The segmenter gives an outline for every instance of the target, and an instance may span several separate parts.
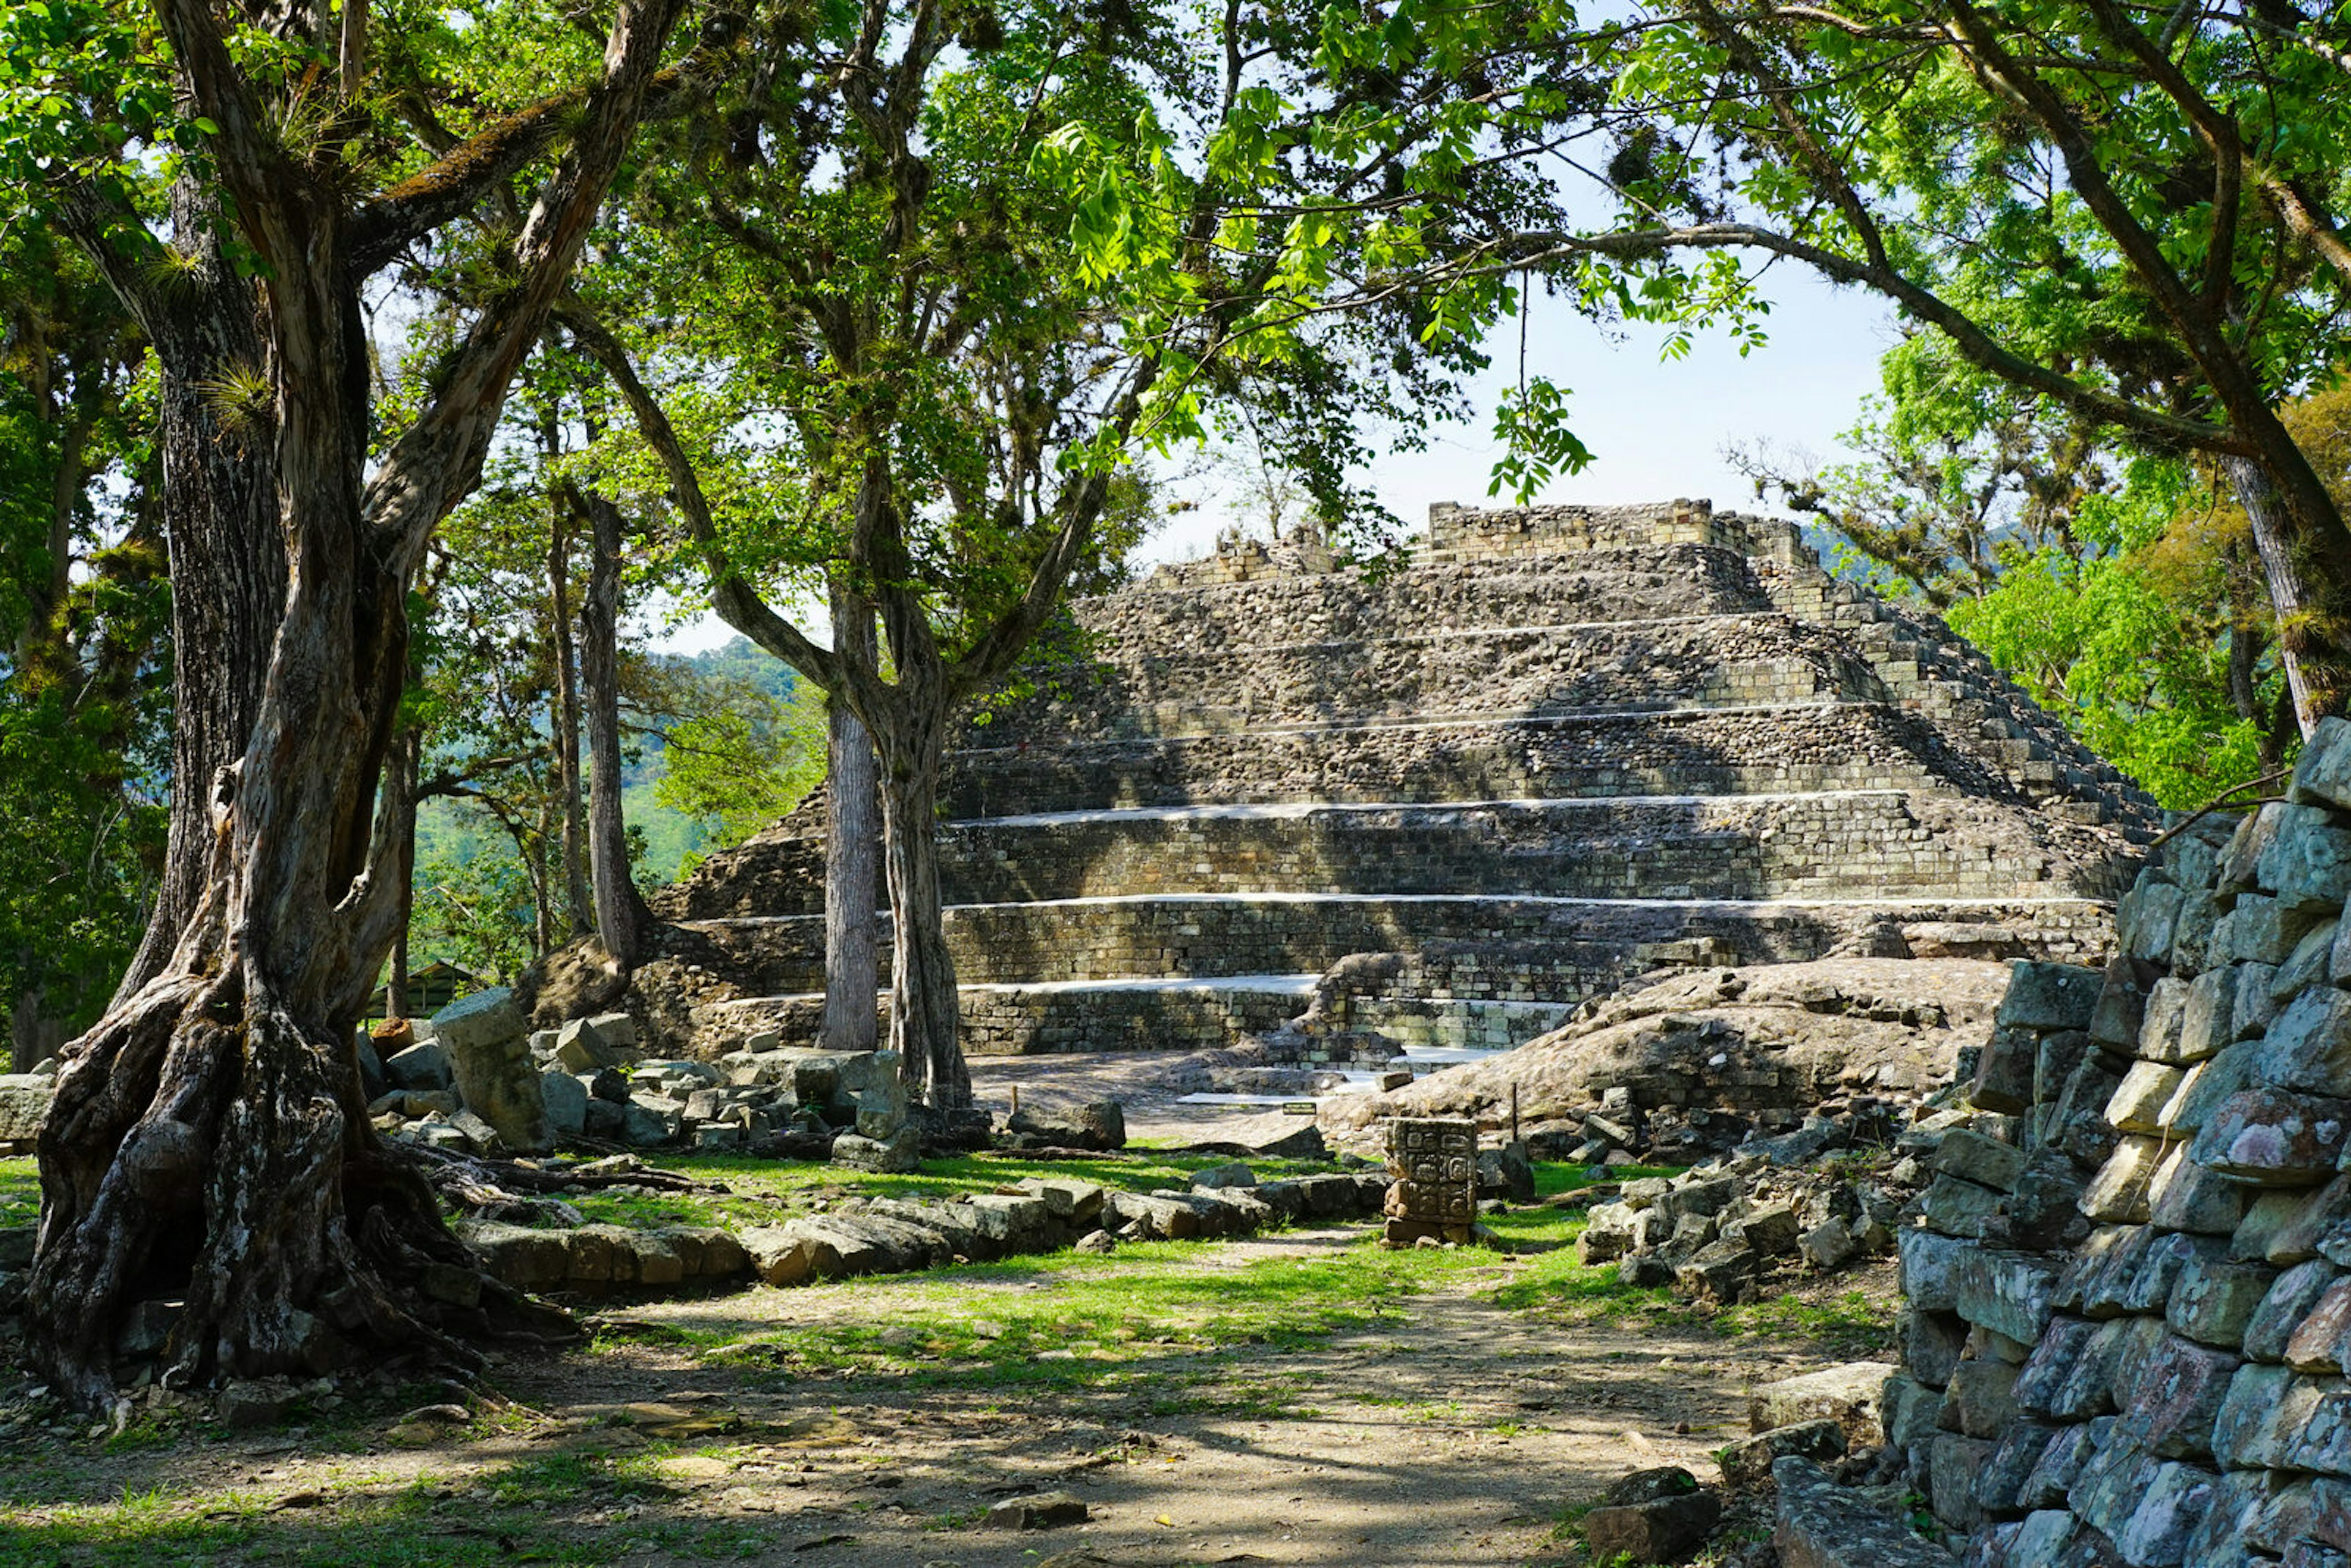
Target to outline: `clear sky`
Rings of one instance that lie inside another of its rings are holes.
[[[1723,339],[1700,336],[1688,357],[1670,363],[1660,359],[1661,330],[1635,325],[1613,337],[1558,301],[1538,298],[1528,329],[1528,370],[1571,390],[1570,423],[1595,457],[1583,473],[1549,486],[1538,500],[1629,503],[1708,497],[1725,509],[1756,509],[1751,486],[1723,459],[1727,443],[1766,443],[1827,461],[1844,458],[1835,437],[1854,423],[1863,398],[1878,390],[1877,361],[1896,339],[1889,311],[1875,295],[1831,287],[1784,265],[1766,275],[1765,290],[1773,300],[1767,346],[1741,359]],[[1389,510],[1417,528],[1433,501],[1501,507],[1486,494],[1498,448],[1490,437],[1492,408],[1519,373],[1514,340],[1475,390],[1479,411],[1472,422],[1439,430],[1425,451],[1395,453],[1374,465],[1369,477]],[[1225,503],[1200,481],[1200,508],[1179,517],[1144,545],[1145,561],[1203,556],[1231,516]],[[724,643],[734,634],[706,612],[662,640],[666,648],[687,653]]]
[[[1629,503],[1708,497],[1725,509],[1756,509],[1751,485],[1725,461],[1721,450],[1730,441],[1804,449],[1822,461],[1844,459],[1835,437],[1854,423],[1862,398],[1878,391],[1877,361],[1896,339],[1889,311],[1875,295],[1831,287],[1783,265],[1765,276],[1765,289],[1774,301],[1767,347],[1741,359],[1724,339],[1700,337],[1687,359],[1661,361],[1661,330],[1636,325],[1612,336],[1558,301],[1538,298],[1528,329],[1527,370],[1570,390],[1569,423],[1595,457],[1582,474],[1550,486],[1537,499],[1555,502]],[[1498,449],[1490,435],[1494,403],[1518,376],[1518,355],[1513,340],[1476,390],[1480,410],[1473,423],[1447,427],[1424,451],[1396,453],[1374,466],[1370,477],[1387,508],[1417,528],[1434,501],[1499,507],[1510,502],[1486,495]],[[1153,538],[1143,553],[1154,560],[1205,555],[1228,516],[1212,501]]]

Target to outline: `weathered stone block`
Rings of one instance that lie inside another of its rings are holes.
[[[2325,922],[2304,936],[2286,963],[2279,967],[2271,984],[2271,999],[2283,1008],[2306,988],[2330,984],[2331,956],[2345,923],[2339,918]]]
[[[2063,1420],[2085,1419],[2111,1408],[2111,1400],[2104,1394],[2109,1381],[2103,1376],[2083,1382],[2072,1395],[2077,1370],[2092,1353],[2102,1325],[2075,1316],[2053,1317],[2021,1371],[2012,1394],[2021,1409]]]
[[[2100,995],[2086,1030],[2091,1038],[2126,1055],[2135,1052],[2143,1023],[2143,1012],[2148,993],[2162,972],[2158,965],[2123,953],[2114,958],[2104,972]]]
[[[2318,1407],[2322,1396],[2341,1380],[2301,1377],[2286,1366],[2249,1363],[2236,1371],[2213,1427],[2213,1448],[2220,1464],[2231,1469],[2283,1468],[2295,1437]]]
[[[907,1173],[920,1168],[920,1141],[918,1133],[912,1126],[903,1126],[887,1139],[877,1139],[857,1133],[843,1133],[833,1140],[830,1155],[834,1164],[875,1173]]]
[[[1960,1260],[1973,1249],[1968,1243],[1923,1229],[1907,1228],[1898,1233],[1896,1242],[1900,1287],[1905,1299],[1916,1310],[1930,1312],[1955,1312],[1957,1307],[1957,1279]]]
[[[1991,1560],[2005,1568],[2065,1568],[2075,1561],[2070,1550],[2082,1526],[2070,1511],[2061,1509],[2046,1509],[2034,1511],[2018,1523],[2014,1533],[2001,1544],[2000,1554]]]
[[[1995,1438],[2016,1417],[2017,1405],[2013,1392],[2020,1369],[1993,1358],[1960,1362],[1950,1375],[1939,1425],[1970,1437]]]
[[[2092,1223],[2079,1207],[2088,1182],[2063,1152],[2046,1146],[2035,1152],[2018,1178],[2005,1207],[2011,1241],[2027,1250],[2055,1251],[2069,1249],[2086,1236]],[[2159,1201],[2165,1191],[2160,1169],[2153,1196]]]
[[[1820,1419],[1836,1420],[1854,1447],[1876,1446],[1884,1436],[1879,1418],[1882,1395],[1887,1377],[1899,1370],[1880,1362],[1846,1364],[1762,1385],[1750,1395],[1749,1416],[1751,1434]]]
[[[2105,1121],[2104,1109],[2120,1082],[2121,1069],[2110,1064],[2101,1051],[2087,1051],[2065,1083],[2049,1113],[2044,1138],[2085,1170],[2095,1170],[2110,1155],[2120,1134]]]
[[[2020,1500],[2028,1481],[2046,1452],[2056,1428],[2028,1419],[2014,1419],[1995,1437],[1995,1446],[1976,1479],[1976,1500],[1985,1514],[1993,1518],[2011,1518],[2027,1510]]]
[[[630,1060],[631,1052],[610,1044],[600,1029],[590,1019],[569,1020],[557,1034],[556,1052],[559,1062],[567,1071],[588,1074],[607,1067],[621,1067]]]
[[[1583,1521],[1587,1550],[1597,1559],[1660,1563],[1682,1563],[1700,1546],[1720,1519],[1720,1496],[1701,1487],[1687,1471],[1673,1466],[1634,1472],[1614,1484],[1604,1496],[1601,1505],[1586,1514]]]
[[[2319,1255],[2320,1243],[2346,1218],[2351,1218],[2351,1176],[2340,1176],[2316,1190],[2296,1189],[2266,1191],[2254,1203],[2231,1239],[2231,1256],[2247,1260],[2256,1258],[2284,1267]]]
[[[2182,1051],[2182,1034],[2185,1014],[2191,989],[2189,980],[2168,975],[2154,982],[2144,1009],[2141,1028],[2134,1053],[2144,1061],[2177,1064],[2186,1060]]]
[[[1782,1568],[1951,1568],[1950,1554],[1911,1531],[1904,1521],[1869,1506],[1854,1490],[1839,1486],[1831,1475],[1812,1460],[1792,1456],[1778,1460],[1772,1468],[1779,1498],[1772,1540]]]
[[[2285,964],[2304,936],[2328,914],[2321,907],[2288,908],[2266,894],[2243,894],[2220,924],[2212,939],[2212,960],[2273,966]],[[2247,978],[2241,976],[2240,988],[2241,993]]]
[[[1951,1529],[1964,1531],[1974,1528],[1982,1521],[1982,1511],[1976,1499],[1976,1482],[1994,1447],[1990,1441],[1948,1433],[1939,1435],[1930,1444],[1928,1473],[1929,1501],[1937,1518]]]
[[[2004,1192],[2011,1190],[2025,1163],[2025,1155],[2014,1146],[1969,1128],[1957,1128],[1945,1134],[1936,1152],[1932,1166],[1938,1172]]]
[[[2181,1067],[2153,1061],[2133,1062],[2106,1106],[2104,1115],[2108,1124],[2126,1134],[2153,1135],[2164,1131],[2163,1113],[2186,1076]]]
[[[2276,1018],[2279,1008],[2272,988],[2277,969],[2276,965],[2246,963],[2236,966],[2239,977],[2231,1018],[2231,1033],[2239,1041],[2260,1040]]]
[[[984,1522],[988,1529],[1035,1531],[1086,1522],[1090,1516],[1089,1504],[1071,1493],[1059,1490],[1012,1497],[989,1507]]]
[[[2261,1186],[2291,1186],[2314,1185],[2332,1176],[2351,1127],[2351,1102],[2283,1090],[2257,1088],[2239,1091],[2222,1103],[2197,1135],[2190,1157],[2217,1171]]]
[[[1938,1429],[1940,1409],[1945,1397],[1941,1389],[1929,1387],[1910,1376],[1897,1373],[1885,1380],[1881,1393],[1880,1422],[1886,1446],[1906,1452]]]
[[[2227,1396],[2230,1381],[2242,1361],[2241,1356],[2170,1334],[2163,1340],[2139,1378],[2131,1402],[2120,1411],[2116,1432],[2160,1458],[2210,1458],[2213,1423]]]
[[[2351,1279],[2337,1279],[2322,1292],[2286,1339],[2283,1353],[2283,1361],[2298,1373],[2335,1375],[2346,1371],[2345,1352],[2351,1347]]]
[[[2234,1043],[2211,1058],[2190,1067],[2173,1098],[2161,1115],[2162,1125],[2172,1136],[2182,1137],[2197,1134],[2209,1123],[2225,1100],[2254,1083],[2253,1069],[2261,1048],[2258,1041]]]
[[[427,1040],[401,1051],[383,1062],[386,1078],[395,1088],[419,1092],[431,1092],[454,1088],[455,1079],[447,1052],[438,1042]]]
[[[2057,1275],[2045,1260],[2029,1254],[1990,1248],[1974,1248],[1960,1257],[1953,1283],[1954,1310],[1968,1322],[2024,1343],[2038,1340],[2053,1312]]]
[[[1716,1458],[1726,1482],[1736,1487],[1754,1486],[1771,1479],[1776,1460],[1792,1456],[1823,1462],[1842,1458],[1847,1450],[1844,1429],[1839,1422],[1826,1418],[1790,1426],[1734,1441],[1718,1451]]]
[[[2001,1211],[2003,1194],[1955,1176],[1938,1176],[1923,1197],[1921,1215],[1928,1227],[1947,1236],[1973,1239],[1982,1235],[1985,1221]]]
[[[2178,1061],[2191,1064],[2212,1056],[2235,1039],[2231,1026],[2240,969],[2233,966],[2208,969],[2191,981],[2181,1016],[2178,1046]]]
[[[2199,1343],[2232,1351],[2242,1347],[2246,1330],[2276,1279],[2276,1270],[2266,1264],[2199,1258],[2183,1269],[2168,1301],[2165,1318],[2175,1332]]]
[[[2339,913],[2351,891],[2351,830],[2341,826],[2339,815],[2319,806],[2288,804],[2279,808],[2283,815],[2257,862],[2257,882],[2271,892],[2283,914]]]
[[[2287,1446],[2282,1468],[2303,1470],[2335,1477],[2351,1476],[2351,1389],[2342,1386],[2340,1379],[2330,1379],[2296,1428]]]
[[[2112,1536],[2128,1521],[2154,1481],[2159,1462],[2134,1444],[2117,1435],[2086,1461],[2069,1493],[2069,1501],[2074,1512],[2094,1528]]]
[[[2036,1511],[2063,1507],[2076,1479],[2092,1456],[2107,1447],[2116,1420],[2110,1416],[2060,1428],[2051,1440],[2019,1493],[2021,1506]]]
[[[2339,1095],[2351,1089],[2351,994],[2327,985],[2304,990],[2280,1013],[2264,1036],[2254,1071],[2257,1082],[2315,1093]]]
[[[2145,1224],[2152,1212],[2150,1195],[2157,1173],[2173,1146],[2158,1136],[2125,1135],[2079,1199],[2082,1212],[2099,1224]]]
[[[452,1003],[432,1018],[434,1040],[447,1051],[456,1087],[468,1110],[486,1121],[508,1147],[522,1152],[540,1152],[550,1146],[551,1139],[538,1069],[528,1046],[527,1019],[507,988],[494,988]]]
[[[2283,1362],[2291,1338],[2341,1277],[2340,1270],[2324,1259],[2313,1259],[2286,1269],[2277,1276],[2248,1321],[2241,1347],[2250,1359],[2265,1363]]]
[[[2218,895],[2207,887],[2185,887],[2181,907],[2175,920],[2174,941],[2169,960],[2174,974],[2185,978],[2199,975],[2210,966],[2211,942],[2222,913]]]
[[[2289,801],[2301,805],[2351,810],[2351,722],[2332,716],[2320,720],[2301,753],[2288,791]]]
[[[44,1074],[0,1074],[0,1143],[23,1143],[36,1140],[54,1092],[54,1079]]]
[[[2074,966],[2017,959],[2011,966],[2011,980],[1995,1018],[1998,1024],[2037,1030],[2074,1030],[2087,1027],[2095,1009],[2105,977],[2098,971]]]
[[[2152,1568],[2166,1568],[2184,1563],[2189,1539],[2209,1511],[2219,1479],[2212,1471],[2187,1463],[2172,1462],[2156,1468],[2137,1507],[2120,1527],[2110,1532],[2116,1549],[2125,1563]]]
[[[2176,923],[2183,897],[2182,890],[2167,880],[2157,880],[2163,874],[2151,867],[2116,906],[2116,936],[2121,950],[2135,957],[2158,962],[2168,960],[2174,942]]]
[[[1898,1330],[1904,1368],[1920,1383],[1942,1389],[1959,1364],[1968,1339],[1969,1325],[1954,1312],[1925,1311],[1907,1304],[1899,1314]]]
[[[2033,1071],[2038,1048],[2039,1033],[2021,1026],[1997,1027],[1979,1059],[1977,1071],[1969,1091],[1970,1103],[1980,1110],[2002,1113],[2020,1113],[2030,1108],[2033,1086]]]
[[[2190,1161],[2186,1144],[2172,1144],[2157,1171],[2149,1193],[2150,1221],[2159,1228],[2206,1235],[2233,1236],[2257,1192]]]

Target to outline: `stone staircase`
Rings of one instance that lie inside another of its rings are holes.
[[[1792,526],[1680,502],[1650,507],[1433,508],[1428,540],[1405,567],[1372,579],[1305,549],[1244,544],[1072,608],[1084,653],[1032,665],[1014,689],[975,712],[943,791],[947,918],[973,1053],[1219,1046],[1301,1017],[1318,1030],[1472,1048],[1514,1044],[1554,1026],[1586,996],[1663,964],[1810,960],[1837,950],[2097,958],[2111,947],[2112,902],[2158,822],[2154,803],[1942,626],[1823,573]],[[706,864],[663,897],[681,1026],[720,1043],[762,1028],[809,1034],[821,981],[821,804]]]

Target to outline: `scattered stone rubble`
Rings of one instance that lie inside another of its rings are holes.
[[[361,1039],[361,1066],[374,1097],[369,1110],[385,1133],[434,1147],[474,1155],[543,1152],[560,1142],[642,1149],[675,1147],[822,1159],[873,1173],[916,1169],[921,1146],[894,1052],[826,1053],[779,1050],[774,1034],[759,1035],[716,1062],[639,1059],[635,1024],[624,1011],[570,1020],[559,1029],[532,1031],[510,992],[499,987],[454,1003],[428,1022],[400,1020]]]
[[[1388,1185],[1383,1176],[1341,1173],[1259,1183],[1246,1167],[1230,1166],[1200,1175],[1219,1184],[1133,1194],[1080,1180],[1033,1178],[996,1191],[944,1200],[851,1199],[775,1224],[731,1232],[713,1227],[677,1226],[643,1229],[597,1224],[551,1229],[486,1221],[461,1221],[460,1231],[493,1277],[524,1291],[587,1293],[759,1282],[783,1286],[856,1275],[910,1271],[960,1261],[982,1261],[1070,1247],[1100,1252],[1125,1240],[1195,1239],[1245,1234],[1281,1221],[1360,1218],[1377,1211]]]

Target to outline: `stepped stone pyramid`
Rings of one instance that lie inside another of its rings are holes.
[[[1793,525],[1678,503],[1628,507],[1433,508],[1426,539],[1403,568],[1372,580],[1307,544],[1228,542],[1209,559],[1159,568],[1144,583],[1073,605],[1087,653],[1030,668],[1018,690],[974,714],[944,789],[947,916],[973,1054],[1221,1046],[1299,1019],[1309,1034],[1402,1045],[1499,1048],[1533,1038],[1627,976],[1669,965],[1807,960],[1834,953],[2101,959],[2112,947],[2112,904],[2159,820],[2154,803],[1943,626],[1823,573]],[[663,1024],[715,1046],[770,1027],[794,1040],[812,1034],[821,974],[821,803],[704,865],[660,900],[672,922]]]

